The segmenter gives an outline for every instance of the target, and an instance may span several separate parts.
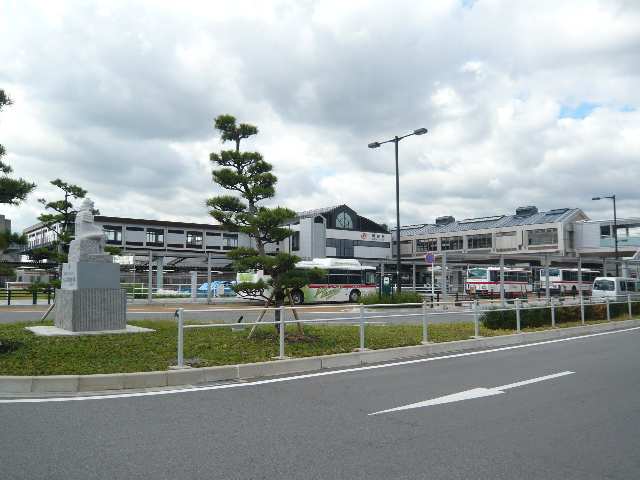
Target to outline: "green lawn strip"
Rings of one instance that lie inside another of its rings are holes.
[[[131,324],[155,329],[154,333],[69,337],[37,337],[23,328],[34,323],[23,323],[0,326],[0,340],[4,346],[0,353],[0,375],[30,375],[87,374],[165,370],[176,362],[177,327],[174,321],[130,321]],[[267,361],[278,355],[278,338],[273,326],[258,327],[254,339],[247,340],[248,329],[234,332],[229,328],[186,329],[184,352],[186,361],[201,367]],[[287,330],[286,354],[291,357],[303,357],[327,354],[350,352],[359,346],[358,326],[340,326],[306,325],[304,339],[296,338],[297,327],[293,324]],[[376,349],[416,345],[422,340],[422,327],[418,325],[372,325],[366,327],[366,347]],[[429,326],[429,340],[435,342],[444,342],[468,339],[473,335],[473,323],[465,322],[450,324],[433,324]],[[514,333],[513,330],[491,330],[481,326],[481,336],[494,336]],[[579,325],[579,322],[557,324],[561,327]],[[526,331],[544,330],[550,327],[537,327]]]

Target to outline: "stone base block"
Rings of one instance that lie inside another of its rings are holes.
[[[120,289],[86,288],[77,290],[70,290],[60,289],[56,291],[55,320],[55,327],[74,332],[114,330],[126,330],[126,292]]]
[[[38,336],[45,336],[49,337],[60,336],[76,336],[99,335],[126,334],[155,332],[155,330],[147,328],[130,325],[126,325],[126,329],[114,330],[77,331],[71,331],[53,326],[36,326],[26,327],[24,328]]]

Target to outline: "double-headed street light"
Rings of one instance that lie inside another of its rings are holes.
[[[399,177],[398,154],[398,145],[400,140],[413,135],[421,135],[426,134],[428,130],[425,128],[419,128],[408,134],[401,136],[396,136],[392,139],[380,142],[373,142],[368,144],[368,148],[377,148],[386,143],[395,143],[395,160],[396,182],[396,249],[397,263],[396,267],[397,271],[397,284],[396,289],[398,294],[401,293],[401,266],[400,243],[400,224],[399,201]]]
[[[619,258],[618,249],[617,223],[616,202],[616,196],[617,195],[613,194],[609,196],[593,197],[592,200],[597,201],[603,199],[611,199],[613,202],[614,226],[613,231],[614,242],[615,256],[616,261],[615,265],[616,277],[619,276],[619,266],[618,262]]]

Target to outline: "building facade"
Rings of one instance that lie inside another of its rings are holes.
[[[434,224],[411,225],[401,228],[401,256],[408,258],[422,258],[427,252],[459,254],[472,254],[492,256],[501,255],[552,254],[558,256],[575,256],[578,246],[576,242],[575,227],[576,222],[588,220],[587,216],[579,208],[562,208],[541,212],[534,206],[516,208],[515,214],[463,219],[458,221],[449,216],[437,218]]]
[[[363,261],[383,260],[391,257],[391,235],[386,227],[358,214],[352,209],[346,205],[336,206],[306,211],[298,213],[297,217],[285,225],[294,233],[289,238],[269,248],[269,252],[278,251],[292,253],[304,259],[321,258],[353,258]]]

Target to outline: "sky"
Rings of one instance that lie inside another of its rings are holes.
[[[379,222],[395,225],[395,169],[393,144],[370,150],[367,143],[385,140],[425,126],[429,133],[404,139],[399,146],[401,224],[432,223],[437,216],[452,215],[457,219],[513,213],[518,206],[535,205],[541,210],[579,206],[592,218],[611,218],[611,201],[590,201],[594,195],[617,194],[619,216],[640,216],[640,1],[541,0],[531,1],[466,0],[410,1],[113,1],[108,2],[0,0],[0,85],[15,101],[0,114],[0,140],[17,175],[38,183],[38,189],[20,207],[0,206],[17,231],[34,223],[42,210],[37,198],[55,199],[60,196],[48,182],[56,178],[84,187],[103,215],[180,221],[213,222],[204,203],[208,197],[224,192],[212,182],[209,153],[226,149],[212,125],[217,114],[230,114],[259,128],[259,134],[243,143],[243,149],[261,152],[278,177],[277,195],[267,203],[302,210],[344,204]]]

